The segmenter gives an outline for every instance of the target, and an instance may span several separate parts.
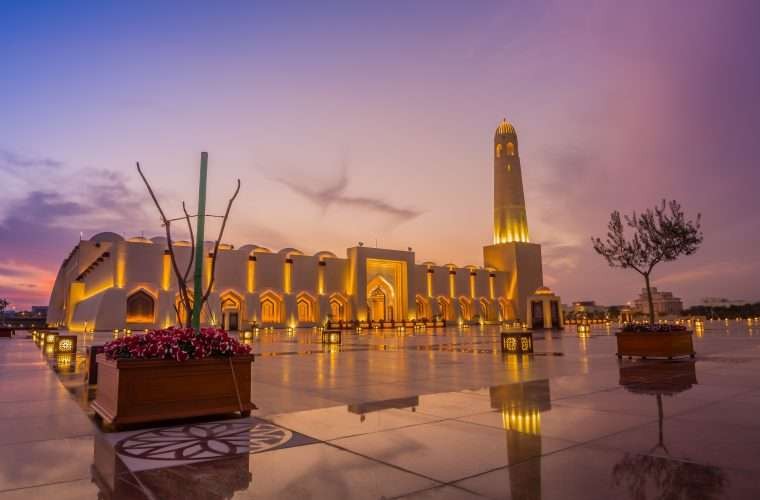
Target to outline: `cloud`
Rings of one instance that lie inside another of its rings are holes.
[[[420,216],[423,212],[415,209],[398,207],[378,198],[358,196],[351,196],[346,193],[349,182],[347,170],[344,166],[337,178],[322,188],[316,188],[295,180],[280,177],[275,180],[325,210],[334,204],[342,205],[347,207],[363,209],[383,214],[399,220],[408,221]]]
[[[29,305],[48,304],[49,291],[55,278],[55,274],[50,269],[21,262],[17,260],[5,260],[0,262],[0,297],[7,297],[12,304],[18,304],[22,309]]]
[[[711,262],[704,265],[683,271],[673,272],[653,280],[654,285],[658,286],[669,285],[677,285],[698,282],[704,282],[705,280],[722,279],[724,280],[730,277],[756,275],[760,266],[760,261],[754,260],[740,262],[732,261],[727,261]]]
[[[63,162],[53,159],[33,160],[2,150],[0,159],[11,158],[16,166],[26,166],[14,172],[18,189],[13,188],[12,193],[22,193],[21,197],[6,198],[0,214],[0,247],[6,260],[0,261],[0,294],[22,307],[45,302],[60,262],[78,240],[80,233],[91,234],[107,230],[122,232],[135,231],[157,225],[145,215],[145,195],[130,188],[123,174],[100,168],[75,168],[68,165],[51,170],[47,167],[62,166]]]
[[[24,156],[15,152],[5,149],[0,149],[0,167],[4,165],[7,167],[20,167],[24,168],[35,167],[41,167],[56,168],[61,167],[65,164],[61,161],[45,157],[34,157]]]

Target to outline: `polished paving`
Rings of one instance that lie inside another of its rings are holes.
[[[578,337],[572,329],[552,334],[535,334],[535,355],[519,357],[500,354],[498,330],[491,327],[419,331],[346,333],[341,347],[322,347],[315,331],[263,332],[249,341],[258,355],[253,367],[252,401],[260,408],[249,418],[224,417],[115,431],[101,428],[88,408],[95,389],[85,385],[86,346],[106,342],[112,334],[80,335],[78,356],[71,358],[46,357],[22,331],[15,339],[0,339],[0,498],[211,499],[242,498],[362,498],[669,499],[760,499],[760,330],[743,322],[709,322],[695,335],[696,360],[617,360],[613,327],[596,327],[590,337]]]

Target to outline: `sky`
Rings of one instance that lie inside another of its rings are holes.
[[[0,3],[0,186],[0,293],[19,309],[46,303],[58,268],[78,240],[107,229],[128,236],[162,234],[160,222],[134,167],[139,160],[170,216],[180,216],[182,200],[195,207],[200,151],[209,151],[209,213],[222,213],[238,177],[243,189],[233,208],[225,240],[236,245],[252,243],[276,249],[291,246],[307,252],[330,250],[341,256],[359,241],[387,248],[415,248],[417,261],[482,265],[482,247],[492,241],[493,133],[504,116],[515,125],[519,140],[531,240],[543,245],[544,279],[567,303],[578,299],[616,305],[634,299],[644,282],[634,271],[610,268],[592,249],[590,237],[604,235],[611,210],[640,211],[666,198],[679,200],[690,218],[701,212],[704,243],[695,255],[655,267],[653,283],[693,304],[708,296],[760,301],[760,177],[757,160],[760,126],[760,1],[742,1],[352,2],[7,2]]]

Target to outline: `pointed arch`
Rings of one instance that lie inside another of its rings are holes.
[[[244,307],[245,303],[243,297],[234,290],[227,290],[220,295],[220,304],[222,324],[223,328],[230,331],[235,331],[239,330],[241,323],[245,320]]]
[[[393,287],[383,276],[377,275],[368,282],[367,289],[367,302],[369,314],[369,318],[374,321],[392,321],[396,319],[398,311],[394,311],[395,297],[395,293]]]
[[[315,323],[317,320],[317,302],[315,298],[307,292],[303,291],[296,296],[296,304],[297,320],[299,324],[306,323]]]
[[[499,320],[504,321],[510,321],[515,319],[514,309],[511,301],[503,297],[498,298],[499,312]]]
[[[515,147],[514,143],[510,142],[508,142],[506,146],[506,154],[509,156],[515,156]]]
[[[416,320],[427,319],[431,319],[430,303],[427,298],[419,294],[417,294],[415,298],[416,306]]]
[[[444,296],[439,296],[437,300],[439,313],[442,319],[447,320],[453,320],[453,310],[450,299]]]
[[[139,288],[127,297],[126,310],[126,323],[138,323],[142,324],[155,322],[155,297],[144,288]]]
[[[330,313],[328,319],[334,322],[339,322],[341,321],[346,322],[350,319],[349,303],[348,299],[342,294],[337,292],[330,295],[329,300]]]
[[[473,315],[472,308],[472,302],[470,298],[463,296],[459,297],[459,304],[460,308],[461,318],[464,321],[471,321]]]
[[[493,312],[492,301],[486,298],[481,298],[479,301],[481,319],[484,321],[493,321]]]
[[[262,324],[278,324],[283,323],[284,309],[284,302],[282,297],[271,290],[266,290],[260,294],[260,313],[259,317]]]

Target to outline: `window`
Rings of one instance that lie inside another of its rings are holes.
[[[506,148],[508,157],[509,156],[515,156],[515,147],[513,143],[512,142],[508,142]]]

